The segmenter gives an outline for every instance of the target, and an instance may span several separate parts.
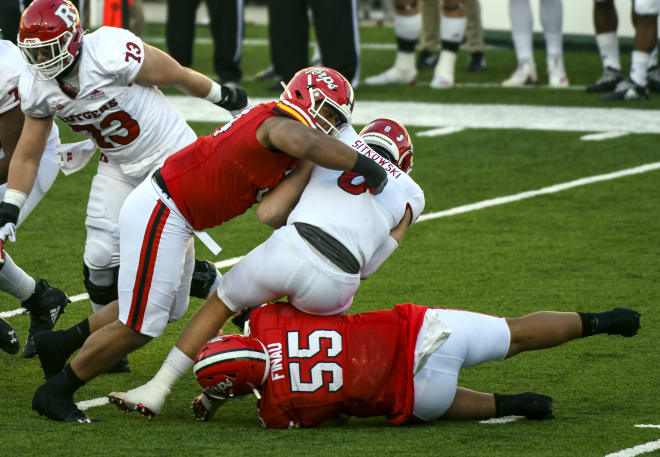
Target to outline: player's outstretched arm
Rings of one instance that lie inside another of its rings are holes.
[[[15,149],[9,166],[8,185],[8,189],[14,189],[29,194],[34,184],[42,154],[44,150],[52,127],[53,121],[52,117],[42,118],[34,118],[26,115],[21,134]]]
[[[173,58],[159,49],[144,43],[145,51],[144,60],[135,80],[138,84],[147,86],[156,85],[160,87],[174,87],[187,94],[196,97],[206,99],[230,111],[244,109],[248,103],[247,94],[241,89],[234,89],[216,83],[208,77],[194,70],[182,66]]]
[[[276,149],[302,159],[307,159],[323,167],[330,169],[355,172],[363,176],[374,194],[380,193],[387,183],[387,172],[374,161],[358,153],[342,142],[326,134],[284,117],[274,117],[265,120],[257,130],[257,138],[264,147]]]
[[[259,221],[274,228],[278,228],[286,224],[288,216],[295,206],[308,182],[314,166],[312,162],[306,160],[299,163],[293,171],[272,190],[265,194],[260,203],[256,211]]]

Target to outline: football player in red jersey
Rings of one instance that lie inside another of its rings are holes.
[[[161,335],[167,323],[179,319],[187,310],[189,285],[194,263],[193,235],[197,231],[216,226],[246,211],[302,160],[308,160],[325,167],[362,174],[373,194],[381,193],[387,181],[385,169],[331,136],[350,123],[354,102],[353,90],[347,80],[339,73],[328,68],[316,67],[302,70],[293,77],[278,102],[264,103],[246,109],[211,135],[203,137],[169,157],[164,164],[130,194],[122,208],[119,221],[121,251],[119,279],[119,300],[67,331],[46,333],[35,342],[48,381],[36,391],[32,408],[52,419],[67,421],[85,421],[89,420],[73,403],[73,392],[130,352]],[[61,369],[70,354],[83,344],[82,349],[65,368]]]
[[[287,303],[270,303],[253,311],[250,316],[248,337],[233,335],[218,337],[208,342],[197,355],[194,368],[197,379],[205,389],[193,402],[194,415],[199,420],[208,420],[225,400],[255,391],[259,399],[257,408],[260,424],[269,428],[315,427],[343,415],[360,417],[385,416],[391,423],[398,424],[415,421],[484,419],[518,414],[536,420],[553,419],[552,397],[530,392],[508,395],[479,392],[456,386],[460,368],[511,357],[521,352],[557,346],[577,338],[603,333],[632,337],[640,328],[640,314],[632,309],[620,308],[601,313],[537,312],[517,318],[504,318],[462,310],[431,308],[410,304],[396,305],[394,309],[343,316],[312,316],[302,313]]]
[[[308,314],[321,315],[336,315],[345,313],[351,305],[361,279],[370,276],[391,255],[403,238],[409,226],[417,219],[424,207],[423,191],[408,174],[413,165],[413,148],[407,131],[400,123],[389,119],[378,119],[369,123],[359,135],[349,126],[343,129],[339,138],[367,157],[371,157],[388,172],[388,185],[381,194],[370,195],[364,182],[353,173],[345,173],[316,166],[299,168],[263,199],[257,210],[258,219],[278,229],[266,241],[252,250],[222,278],[217,290],[195,314],[158,372],[148,383],[125,392],[112,392],[109,398],[123,409],[138,407],[147,417],[159,413],[174,383],[191,366],[199,348],[223,326],[229,315],[286,296],[294,307]]]

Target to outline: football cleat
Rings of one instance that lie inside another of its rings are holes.
[[[212,261],[195,260],[195,265],[191,282],[190,291],[190,295],[197,298],[206,299],[212,290],[214,290],[214,284],[217,288],[217,281],[219,281],[220,275]]]
[[[512,74],[509,78],[502,82],[502,86],[507,87],[522,87],[528,85],[532,85],[537,83],[537,75],[535,66],[533,62],[522,62]]]
[[[586,87],[586,92],[591,93],[605,93],[614,91],[616,87],[622,80],[622,75],[621,70],[610,67],[606,67],[603,71],[602,76],[596,81],[592,84]]]
[[[193,411],[194,418],[198,421],[209,421],[215,413],[228,399],[214,397],[210,395],[204,390],[201,395],[198,396],[193,399],[191,407]]]
[[[127,411],[136,410],[142,415],[150,419],[161,412],[163,406],[170,392],[170,390],[150,381],[150,382],[131,390],[124,392],[113,392],[108,395],[109,401],[117,406],[120,410]]]
[[[660,93],[660,67],[657,65],[653,65],[652,67],[648,68],[647,73],[647,85],[650,92],[656,93]]]
[[[438,75],[439,76],[434,76],[429,85],[431,88],[436,89],[445,89],[453,87],[453,81],[451,81],[442,76]]]
[[[422,50],[419,55],[416,65],[417,70],[421,71],[422,70],[431,69],[435,67],[439,58],[440,52],[433,52]]]
[[[484,53],[479,51],[477,51],[470,53],[468,63],[467,72],[481,72],[486,70],[486,61]]]
[[[66,294],[59,289],[50,287],[45,280],[41,279],[36,283],[34,293],[21,305],[30,312],[30,325],[28,338],[23,352],[21,357],[28,358],[32,358],[37,354],[34,342],[34,336],[39,333],[52,329],[70,301]]]
[[[562,57],[556,56],[547,58],[547,64],[548,82],[550,87],[555,88],[564,88],[569,87],[569,81],[567,77]]]
[[[415,68],[402,68],[394,66],[382,73],[369,77],[364,80],[364,84],[373,86],[380,85],[409,85],[417,83],[417,72]]]
[[[638,85],[628,80],[623,80],[618,84],[613,92],[606,94],[601,97],[601,100],[606,101],[632,101],[647,100],[649,99],[646,88]]]
[[[429,86],[434,89],[444,89],[452,87],[454,86],[455,69],[456,53],[444,50],[440,53],[440,57],[434,69],[434,74]]]
[[[17,353],[20,348],[20,344],[17,336],[14,330],[8,322],[0,317],[0,349],[12,355]]]
[[[73,401],[73,395],[64,396],[56,394],[50,391],[48,384],[43,384],[38,388],[33,397],[32,404],[32,409],[36,411],[41,415],[44,415],[50,419],[63,422],[84,423],[89,423],[98,422],[98,419],[94,419],[87,416],[83,411],[79,409]]]

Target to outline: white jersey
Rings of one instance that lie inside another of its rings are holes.
[[[363,177],[350,172],[337,171],[315,166],[308,183],[298,203],[290,214],[286,224],[301,222],[315,225],[342,243],[357,259],[361,268],[369,261],[374,253],[385,240],[393,228],[399,224],[409,206],[411,210],[413,223],[424,209],[424,195],[422,189],[405,173],[366,145],[352,127],[349,126],[343,129],[338,139],[360,153],[374,160],[387,171],[388,182],[381,194],[373,195],[368,191]]]
[[[4,40],[0,40],[0,72],[0,115],[4,114],[21,103],[18,86],[20,78],[23,72],[27,70],[27,66],[17,47],[9,41]],[[53,145],[58,141],[59,133],[56,125],[54,124],[48,139],[48,144]],[[51,154],[55,152],[55,147],[47,147],[46,151]],[[0,143],[0,158],[4,158],[5,153]]]
[[[134,82],[143,62],[144,45],[140,38],[127,30],[109,27],[103,27],[84,37],[77,72],[77,92],[66,94],[55,79],[44,81],[36,80],[26,68],[18,87],[22,100],[22,108],[25,113],[36,118],[55,116],[63,120],[74,130],[91,138],[110,160],[117,163],[124,174],[132,178],[142,179],[147,173],[163,163],[166,157],[194,141],[196,136],[183,117],[167,100],[157,87],[145,87]]]

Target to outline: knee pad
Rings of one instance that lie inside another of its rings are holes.
[[[84,285],[92,302],[101,305],[106,305],[111,302],[118,299],[118,278],[119,266],[103,270],[90,270],[88,266],[83,264]]]
[[[110,269],[119,265],[119,246],[118,237],[111,232],[95,229],[91,227],[87,227],[87,238],[84,251],[84,263],[92,270],[103,270]]]

